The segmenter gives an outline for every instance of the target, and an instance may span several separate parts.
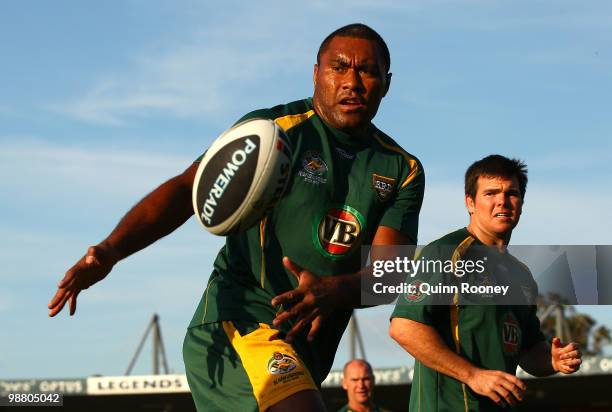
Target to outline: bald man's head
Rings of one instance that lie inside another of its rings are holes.
[[[347,392],[349,406],[353,409],[358,409],[362,406],[372,406],[372,397],[375,379],[371,365],[363,359],[355,359],[348,362],[344,367],[344,373],[342,386]]]

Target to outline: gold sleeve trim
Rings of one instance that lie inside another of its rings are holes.
[[[315,114],[315,111],[311,109],[307,112],[299,114],[289,115],[284,116],[274,119],[274,122],[284,130],[287,131],[293,127],[298,125],[307,120]]]
[[[409,165],[410,169],[410,173],[400,186],[400,189],[402,189],[412,181],[416,176],[419,170],[418,162],[413,158],[406,152],[398,146],[388,144],[382,140],[375,132],[374,136],[378,143],[385,148],[395,152],[401,154]]]

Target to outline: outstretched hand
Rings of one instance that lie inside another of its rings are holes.
[[[524,394],[526,387],[522,380],[513,375],[502,371],[478,369],[476,373],[468,380],[467,385],[476,393],[487,397],[494,401],[497,405],[502,405],[505,403],[509,405],[514,405],[518,402],[523,400]]]
[[[316,335],[324,318],[332,312],[336,305],[335,293],[338,285],[334,276],[320,277],[292,262],[288,257],[283,257],[283,265],[298,279],[298,287],[273,298],[271,302],[273,306],[282,305],[292,305],[290,309],[280,312],[273,321],[273,325],[277,327],[292,318],[296,321],[286,336],[286,341],[291,342],[296,334],[309,326],[308,341],[312,341]]]
[[[551,348],[551,360],[553,368],[556,372],[560,372],[564,374],[570,374],[576,372],[580,367],[582,354],[577,343],[570,343],[564,346],[558,336],[552,339]]]
[[[73,266],[67,271],[63,279],[59,282],[57,291],[48,305],[49,315],[51,318],[61,311],[68,301],[71,316],[75,313],[77,304],[77,298],[80,292],[106,277],[116,263],[120,259],[115,249],[108,245],[100,244],[101,245],[89,247],[87,253]]]

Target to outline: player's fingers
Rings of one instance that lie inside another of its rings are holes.
[[[56,303],[50,311],[48,316],[52,317],[54,316],[62,310],[68,299],[72,296],[72,292],[68,289],[61,297],[61,299],[57,302]]]
[[[316,310],[311,313],[305,316],[298,318],[298,319],[290,331],[286,334],[286,341],[291,342],[295,336],[297,334],[311,324],[312,320],[319,314]]]
[[[286,256],[283,259],[283,264],[299,281],[300,275],[301,271],[304,269],[292,261]]]
[[[495,391],[490,391],[487,395],[490,399],[494,401],[496,404],[501,405],[502,399]]]
[[[512,405],[516,404],[516,400],[511,392],[506,389],[505,387],[500,385],[495,387],[495,390],[507,404]]]
[[[517,384],[512,381],[508,379],[502,379],[500,383],[503,388],[509,393],[507,394],[515,400],[512,401],[519,400],[519,401],[523,400],[523,391]],[[507,401],[507,395],[504,395],[504,397]]]
[[[291,303],[303,299],[303,292],[299,289],[294,289],[279,295],[278,295],[272,299],[271,304],[274,306]]]
[[[321,321],[321,316],[316,316],[313,321],[312,321],[310,330],[307,337],[308,342],[312,342],[318,333],[321,325],[322,319]]]
[[[524,392],[527,388],[525,384],[522,380],[511,374],[504,373],[504,377],[514,385]]]
[[[578,358],[582,355],[581,354],[579,350],[572,350],[574,351],[567,352],[560,354],[559,358],[562,360]]]
[[[77,265],[73,266],[71,269],[66,272],[64,277],[62,278],[58,284],[58,288],[65,288],[69,286],[74,280],[75,276],[75,268],[78,264],[77,262]]]
[[[560,368],[568,368],[572,370],[577,370],[583,361],[580,359],[569,359],[567,360],[561,361]]]
[[[562,346],[560,338],[556,337],[554,337],[551,342],[554,347],[562,347]]]
[[[300,332],[302,329],[306,327],[306,323],[303,318],[298,321],[295,324],[287,334],[286,333],[285,340],[288,342],[292,342],[296,334]]]
[[[272,322],[273,326],[277,327],[290,318],[290,314],[286,311],[282,311],[284,312],[279,313],[273,320]]]
[[[68,289],[58,289],[48,305],[48,308],[51,309],[56,306],[61,300],[66,293]]]
[[[300,316],[301,312],[305,309],[306,305],[304,303],[300,302],[290,309],[282,312],[275,317],[272,324],[276,327],[293,317],[298,317],[295,321],[304,316]]]
[[[571,352],[577,350],[581,349],[580,348],[579,344],[573,342],[566,345],[560,349],[560,353],[566,353]]]
[[[70,316],[73,316],[76,311],[77,303],[78,292],[74,293],[70,300],[70,304],[69,307],[70,311],[69,312]]]

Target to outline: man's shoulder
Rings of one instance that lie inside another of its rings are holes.
[[[246,114],[239,119],[237,123],[250,119],[261,118],[273,120],[286,130],[303,121],[306,120],[315,114],[310,97],[305,99],[298,100],[285,104],[281,104],[268,108],[254,110]]]
[[[376,127],[374,125],[372,135],[375,142],[379,145],[382,150],[388,151],[400,155],[410,162],[415,162],[422,171],[422,165],[419,159],[400,145],[392,138],[388,135]]]
[[[422,256],[433,255],[449,255],[449,257],[456,253],[463,254],[476,240],[465,227],[449,233],[433,241],[425,246],[421,254]]]
[[[419,159],[399,145],[396,141],[375,127],[373,127],[372,138],[372,145],[378,153],[382,153],[384,157],[382,161],[386,164],[395,164],[399,165],[399,189],[420,188],[422,193],[425,182],[425,175],[423,166]],[[397,162],[393,161],[393,156]],[[423,195],[421,192],[421,199]]]

